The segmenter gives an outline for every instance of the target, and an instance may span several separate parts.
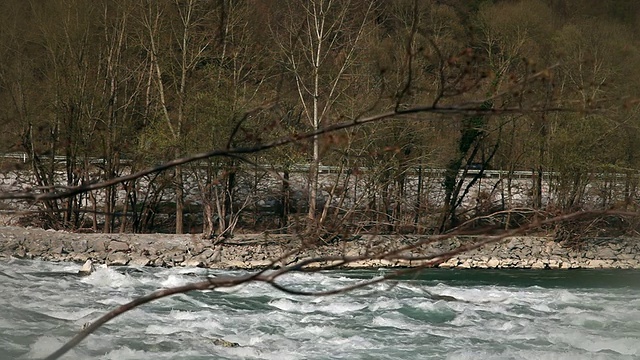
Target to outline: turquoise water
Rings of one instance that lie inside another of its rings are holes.
[[[116,319],[86,339],[63,359],[432,359],[640,359],[640,271],[618,270],[529,271],[507,270],[441,270],[433,269],[392,282],[329,297],[303,297],[284,294],[265,284],[252,284],[222,291],[196,292],[174,296],[136,309]],[[207,274],[239,274],[243,273],[193,269],[117,268],[101,269],[85,278],[70,275],[81,267],[75,264],[12,260],[0,264],[0,359],[36,359],[45,357],[73,336],[82,326],[117,306],[159,288],[179,285],[200,279]],[[380,276],[385,270],[289,274],[280,283],[297,289],[327,290]],[[241,344],[239,348],[223,348],[212,344],[212,338],[221,338]],[[428,294],[452,297],[456,300],[432,300]]]

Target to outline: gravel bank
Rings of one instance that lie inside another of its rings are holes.
[[[238,235],[223,244],[216,245],[195,235],[149,234],[83,234],[8,226],[0,228],[0,257],[10,257],[62,261],[84,262],[88,259],[109,265],[150,266],[174,267],[181,266],[217,268],[221,269],[234,268],[250,269],[262,268],[271,264],[271,260],[281,258],[285,254],[302,246],[300,240],[286,235]],[[580,250],[566,248],[547,237],[516,237],[456,256],[441,264],[442,268],[527,268],[542,269],[601,268],[640,268],[640,242],[633,238],[603,239],[586,240]],[[394,249],[417,242],[421,237],[377,236],[364,235],[355,239],[305,249],[283,259],[278,265],[289,264],[311,257],[326,256],[358,256],[379,251]],[[427,245],[404,255],[411,256],[437,253],[449,250],[473,240],[473,238],[465,238]],[[421,261],[397,260],[368,260],[351,263],[347,267],[368,268],[421,265]]]

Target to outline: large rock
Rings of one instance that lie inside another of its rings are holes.
[[[83,253],[88,251],[88,245],[87,240],[81,239],[80,240],[76,240],[71,243],[72,251],[75,253]]]
[[[151,263],[150,259],[143,255],[139,254],[138,255],[134,255],[132,256],[130,262],[129,260],[129,265],[134,266],[138,266],[140,267],[147,266]]]
[[[605,260],[593,259],[587,261],[586,266],[588,268],[604,268],[608,267],[609,261]]]
[[[188,259],[184,261],[183,266],[190,267],[205,267],[205,263],[206,259],[204,259],[200,256],[196,256]]]
[[[124,266],[128,264],[130,260],[129,256],[127,254],[119,252],[113,252],[115,253],[110,253],[107,257],[107,262],[106,260],[107,265],[112,266]]]
[[[546,268],[546,264],[542,261],[541,260],[537,260],[531,264],[531,269],[544,269]]]
[[[562,261],[557,259],[550,259],[548,262],[548,267],[551,269],[557,269],[561,268],[562,264]]]
[[[212,254],[209,258],[210,261],[214,263],[217,263],[222,261],[222,248],[219,246],[214,249]]]
[[[617,255],[618,256],[614,250],[609,247],[603,247],[596,252],[595,257],[598,259],[617,259]]]
[[[204,250],[199,254],[198,255],[203,257],[207,259],[208,259],[214,254],[214,250],[210,248],[208,248]]]
[[[51,241],[48,239],[42,239],[34,239],[34,241],[30,241],[26,247],[28,252],[36,256],[41,256],[46,253],[50,252],[51,245]],[[60,248],[60,252],[62,252],[62,248],[61,244],[58,244]]]
[[[93,239],[95,240],[91,242],[90,250],[92,250],[97,253],[105,253],[107,250],[107,245],[106,241],[97,239]]]
[[[443,268],[454,268],[459,266],[460,262],[458,258],[454,257],[447,260],[447,261],[440,264],[439,265],[438,267]]]
[[[79,275],[85,276],[89,275],[95,271],[95,268],[92,261],[91,260],[87,260],[78,272]]]
[[[489,268],[496,268],[500,266],[501,265],[501,261],[500,260],[495,258],[491,258],[490,260],[486,262],[486,266]]]
[[[150,265],[153,266],[158,267],[162,267],[167,265],[162,257],[158,257],[154,259],[152,259]]]
[[[621,253],[623,254],[618,254],[617,257],[618,260],[635,260],[637,256],[637,255],[630,253]]]
[[[128,244],[120,241],[112,240],[109,244],[107,249],[110,251],[115,252],[126,252],[130,250],[130,248]]]
[[[216,338],[212,340],[212,343],[217,346],[228,347],[240,347],[240,344],[238,343],[233,342],[229,341],[219,338]]]
[[[86,253],[76,253],[69,255],[67,258],[74,262],[86,262],[86,261],[91,259],[91,257]]]
[[[202,241],[198,240],[193,240],[190,245],[188,249],[189,252],[193,255],[198,255],[202,253],[205,249],[205,246]]]

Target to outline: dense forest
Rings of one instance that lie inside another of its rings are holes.
[[[278,138],[292,138],[347,121],[395,111],[395,116],[240,156],[213,157],[101,190],[103,202],[94,213],[101,214],[100,231],[151,231],[148,218],[159,212],[161,193],[170,194],[176,233],[189,231],[183,220],[190,206],[183,193],[187,177],[200,187],[197,211],[204,214],[204,232],[211,234],[234,225],[247,202],[234,195],[243,170],[269,168],[282,176],[282,191],[286,193],[290,167],[308,164],[307,203],[301,217],[334,227],[365,218],[394,227],[408,223],[425,231],[445,231],[464,220],[456,211],[465,192],[462,174],[472,167],[533,173],[531,208],[569,211],[585,207],[581,190],[598,174],[614,174],[626,193],[597,205],[605,208],[634,206],[640,161],[639,94],[640,86],[640,3],[634,0],[415,0],[377,1],[295,0],[142,0],[3,0],[0,6],[0,153],[25,153],[41,191],[47,192],[113,178],[177,158],[214,149],[251,148]],[[338,168],[337,184],[324,192],[335,198],[349,176],[360,173],[372,193],[357,206],[330,208],[316,202],[319,197],[318,166]],[[81,194],[63,199],[48,199],[40,204],[48,227],[80,228],[89,217],[81,205]],[[403,187],[408,176],[419,180],[424,169],[444,169],[442,186],[446,195],[443,204],[426,206],[420,190],[408,200]],[[552,204],[542,202],[542,177],[552,172],[561,196]],[[283,219],[278,226],[285,226],[289,212],[288,195],[282,195]],[[429,111],[401,112],[423,106]]]

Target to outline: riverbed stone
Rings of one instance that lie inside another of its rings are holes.
[[[110,266],[124,266],[128,264],[130,260],[129,256],[127,254],[120,252],[115,252],[108,255],[106,263]]]
[[[180,253],[175,253],[171,256],[170,260],[173,264],[177,264],[181,263],[185,261],[185,255]]]
[[[616,258],[619,260],[633,260],[635,259],[637,255],[630,253],[620,253],[616,255]]]
[[[151,260],[150,265],[156,267],[162,267],[167,265],[162,257],[156,257],[155,259]]]
[[[83,239],[72,241],[71,246],[74,253],[84,253],[88,251],[88,245],[87,240]]]
[[[489,268],[496,268],[500,266],[501,265],[501,261],[500,260],[495,258],[492,258],[486,262],[486,267]]]
[[[74,250],[73,243],[77,240],[70,238],[67,237],[62,240],[63,249],[63,253],[68,254],[74,252]]]
[[[603,248],[597,251],[597,258],[602,259],[615,259],[617,258],[617,254],[614,250],[609,247],[603,247]]]
[[[227,267],[231,269],[245,269],[249,267],[248,264],[243,261],[236,261],[233,260],[225,262],[225,267]]]
[[[547,265],[549,269],[558,269],[560,268],[562,263],[561,260],[555,259],[549,259]]]
[[[208,260],[214,254],[214,250],[210,248],[206,248],[202,253],[198,254],[200,256]]]
[[[235,347],[240,347],[240,344],[235,342],[228,341],[220,338],[216,338],[212,340],[212,343],[217,346],[232,348]]]
[[[540,260],[535,260],[531,265],[531,269],[544,269],[546,266],[544,262]]]
[[[68,256],[69,260],[75,262],[79,262],[83,263],[91,259],[91,258],[88,253],[73,253]]]
[[[86,260],[86,261],[78,272],[79,275],[83,275],[84,276],[89,275],[96,270],[95,269],[95,268],[92,261],[90,260]]]
[[[542,248],[540,244],[537,243],[531,246],[531,254],[541,254]]]
[[[460,265],[460,261],[459,259],[454,257],[455,258],[451,258],[444,262],[439,265],[440,268],[454,268]]]
[[[23,258],[27,258],[27,253],[25,248],[21,246],[14,251],[13,255],[14,257],[22,259]]]
[[[607,264],[606,260],[592,259],[587,261],[586,266],[588,268],[604,268]]]
[[[105,253],[107,250],[107,241],[99,239],[92,241],[90,247],[89,245],[89,250],[93,251],[97,253]]]
[[[201,266],[217,268],[252,268],[264,266],[292,249],[300,246],[299,239],[286,235],[270,235],[266,241],[264,236],[243,234],[242,242],[248,245],[231,244],[203,245],[201,240],[191,235],[147,234],[73,234],[62,231],[46,231],[13,227],[0,227],[0,256],[31,257],[54,261],[70,261],[83,262],[89,258],[98,264],[103,262],[141,266]],[[549,268],[556,269],[579,268],[640,268],[640,242],[633,238],[585,242],[579,249],[569,248],[546,237],[517,237],[458,255],[440,264],[441,268]],[[367,235],[357,239],[332,245],[319,245],[305,249],[291,259],[300,259],[324,256],[340,257],[346,255],[354,256],[374,247],[387,251],[428,239],[424,237],[401,237]],[[468,236],[464,241],[452,240],[430,243],[426,246],[401,254],[408,257],[419,255],[443,253],[454,248],[459,243],[467,244],[475,240]],[[430,262],[387,259],[383,260],[364,260],[353,263],[349,267],[374,267],[421,266]],[[290,260],[286,259],[281,265],[286,266]]]
[[[214,249],[212,254],[209,258],[209,260],[213,263],[218,263],[222,261],[222,248],[219,246]]]
[[[188,249],[191,254],[195,256],[195,255],[199,255],[205,250],[205,246],[202,241],[196,240],[195,240],[191,242],[189,249]]]
[[[126,252],[130,250],[130,248],[128,244],[124,242],[113,240],[109,242],[107,250],[115,252]]]
[[[130,262],[129,260],[129,265],[142,267],[147,266],[151,263],[150,259],[143,255],[139,254],[132,256]]]
[[[196,256],[188,259],[184,261],[183,266],[190,267],[205,267],[205,263],[206,259],[204,259],[200,256]]]

